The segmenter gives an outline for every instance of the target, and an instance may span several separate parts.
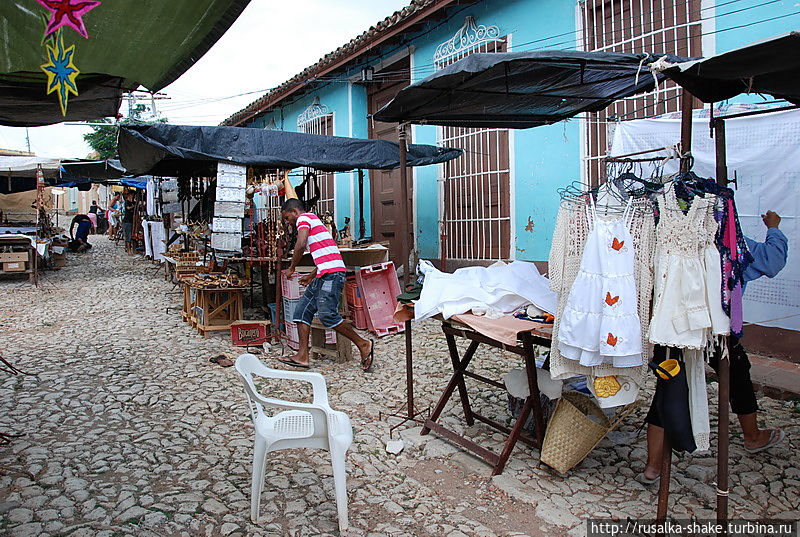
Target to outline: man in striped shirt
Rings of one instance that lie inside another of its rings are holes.
[[[315,269],[301,278],[300,282],[308,287],[296,305],[292,321],[298,324],[299,342],[299,351],[291,358],[279,360],[294,367],[309,368],[309,344],[310,326],[316,313],[324,326],[334,330],[354,343],[360,352],[362,369],[369,372],[373,361],[374,342],[360,337],[349,323],[344,322],[338,311],[341,295],[345,282],[346,268],[339,250],[329,231],[315,214],[306,212],[302,202],[296,199],[287,199],[281,207],[282,217],[297,228],[297,239],[290,266],[286,273],[288,279],[292,277],[299,262],[308,247],[315,265]]]

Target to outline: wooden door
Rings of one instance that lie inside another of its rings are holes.
[[[402,244],[401,230],[407,230],[410,235],[409,244],[413,249],[413,232],[406,216],[401,214],[398,198],[400,187],[400,170],[369,170],[371,190],[372,229],[373,241],[388,242],[390,250],[389,256],[398,266],[404,264],[400,261]],[[410,63],[407,57],[374,74],[376,80],[367,86],[369,114],[373,114],[394,98],[398,92],[409,84]],[[398,142],[397,123],[374,122],[370,117],[369,124],[369,138],[374,139],[381,139]],[[411,170],[409,169],[407,194],[410,208],[412,203],[412,187]]]

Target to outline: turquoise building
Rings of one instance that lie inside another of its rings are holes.
[[[397,126],[375,122],[370,117],[402,88],[471,53],[557,49],[666,53],[688,56],[708,56],[795,29],[800,21],[800,8],[795,0],[765,2],[758,0],[614,0],[486,0],[466,3],[450,0],[416,0],[225,120],[222,124],[353,137],[397,139]],[[443,128],[417,125],[410,127],[410,142],[464,147],[465,155],[452,163],[415,169],[412,173],[413,243],[419,257],[446,261],[448,270],[464,264],[492,263],[496,259],[546,261],[560,198],[556,190],[577,181],[586,184],[601,178],[600,158],[606,153],[609,135],[616,121],[645,117],[678,110],[677,90],[664,83],[655,94],[622,102],[605,112],[544,127],[517,131]],[[398,172],[363,172],[311,175],[320,200],[316,211],[333,213],[340,228],[348,218],[355,238],[362,236],[391,243],[395,252],[404,220],[395,208]]]

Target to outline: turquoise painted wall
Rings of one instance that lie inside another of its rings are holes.
[[[512,136],[512,202],[513,210],[511,228],[516,247],[511,256],[525,260],[547,260],[559,201],[556,191],[559,187],[580,178],[580,157],[579,126],[576,121],[547,127],[513,131]],[[533,42],[558,34],[575,31],[575,3],[561,0],[545,0],[534,2],[527,0],[501,2],[482,2],[466,9],[462,8],[445,24],[437,28],[424,30],[427,34],[415,42],[413,79],[423,78],[432,72],[433,55],[438,44],[447,40],[463,25],[465,16],[472,15],[478,24],[499,26],[500,35],[510,35],[510,50],[530,50],[536,46]],[[439,173],[435,166],[416,170],[417,197],[416,202],[418,245],[421,257],[434,258],[439,257],[439,202],[437,178]],[[415,143],[436,143],[436,127],[418,126],[414,128]]]
[[[412,81],[421,79],[433,72],[433,55],[437,46],[451,37],[463,24],[466,16],[472,15],[478,24],[499,26],[501,35],[510,35],[510,50],[535,50],[553,42],[552,49],[572,46],[569,38],[555,39],[551,37],[575,32],[576,2],[569,0],[485,0],[477,3],[457,6],[448,11],[448,20],[427,23],[417,35],[400,44],[374,51],[370,58],[339,76],[340,81],[330,82],[254,121],[250,126],[263,129],[272,119],[279,130],[297,131],[297,117],[316,97],[334,113],[335,135],[367,138],[368,128],[366,87],[348,83],[347,79],[360,71],[362,65],[373,64],[412,44]],[[580,178],[580,123],[576,120],[549,126],[512,132],[512,232],[515,248],[511,255],[519,260],[547,260],[559,201],[557,189]],[[718,53],[794,29],[800,24],[800,8],[795,0],[783,0],[767,5],[761,0],[744,0],[716,8],[716,26],[705,40],[713,42]],[[413,169],[417,242],[422,258],[439,257],[439,166],[429,166]],[[357,238],[358,224],[357,173],[341,173],[336,176],[337,224],[342,227],[345,216],[353,216],[353,233]],[[431,126],[412,126],[413,143],[436,144],[437,129]],[[368,174],[365,180],[364,214],[368,236],[372,233]],[[760,102],[760,97],[745,97],[737,100]]]
[[[795,0],[785,0],[765,5],[764,0],[744,0],[735,4],[722,6],[716,9],[716,26],[715,41],[717,54],[723,52],[800,28],[800,4]]]

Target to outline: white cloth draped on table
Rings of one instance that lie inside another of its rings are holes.
[[[518,261],[507,264],[498,264],[488,267],[468,267],[459,269],[452,273],[444,273],[434,268],[432,264],[424,260],[418,265],[425,278],[419,301],[415,305],[415,320],[421,320],[441,313],[446,319],[454,315],[469,312],[474,308],[510,314],[529,304],[533,304],[543,311],[554,312],[556,308],[556,294],[550,290],[548,279],[540,273],[533,263]]]

